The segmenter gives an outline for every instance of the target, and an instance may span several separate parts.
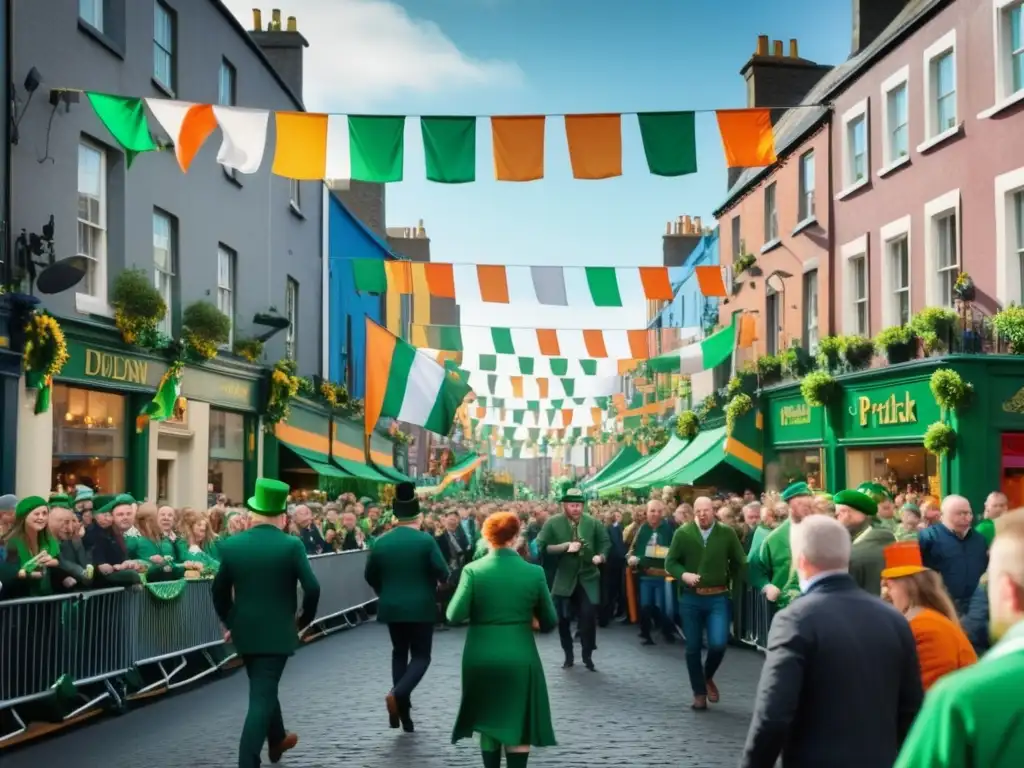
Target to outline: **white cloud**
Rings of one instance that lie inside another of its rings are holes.
[[[412,18],[403,7],[389,0],[291,0],[291,4],[274,2],[273,7],[282,7],[283,16],[296,15],[299,29],[311,44],[305,54],[305,103],[312,109],[360,109],[402,94],[427,95],[453,89],[519,85],[524,75],[514,62],[474,58],[461,51],[435,22]],[[253,0],[222,0],[248,30],[252,23]],[[268,23],[270,7],[264,7],[264,24]]]

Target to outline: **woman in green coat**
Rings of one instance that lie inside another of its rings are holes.
[[[140,505],[136,514],[135,524],[141,535],[136,537],[126,537],[125,542],[129,559],[150,565],[145,575],[147,581],[151,582],[177,580],[184,577],[185,570],[202,570],[202,566],[187,557],[187,549],[182,539],[170,537],[173,526],[172,516],[170,529],[165,518],[164,525],[160,524],[158,509],[155,504],[146,502]]]
[[[508,768],[526,767],[530,748],[556,745],[545,678],[533,634],[534,626],[546,633],[557,625],[557,617],[542,569],[525,561],[514,548],[520,532],[520,522],[514,513],[497,513],[488,518],[482,531],[491,546],[491,554],[466,565],[446,615],[451,624],[469,623],[462,663],[462,699],[452,738],[453,743],[479,733],[484,768],[498,768],[503,746]]]

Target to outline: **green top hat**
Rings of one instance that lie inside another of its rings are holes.
[[[585,495],[579,488],[570,486],[564,489],[559,503],[585,503]]]
[[[287,506],[287,499],[290,492],[290,486],[282,481],[266,478],[258,478],[256,483],[254,496],[248,498],[247,507],[256,514],[271,517],[285,513]]]
[[[396,520],[400,522],[409,522],[417,518],[420,514],[419,501],[415,492],[415,485],[409,481],[397,484],[395,498],[393,504],[393,514]]]
[[[875,516],[877,513],[877,504],[873,498],[867,494],[859,490],[844,490],[834,495],[834,504],[849,507],[869,516]]]
[[[814,495],[809,485],[803,481],[793,483],[781,492],[781,499],[786,502],[799,497],[809,497]]]
[[[36,509],[42,507],[47,508],[47,501],[43,498],[39,496],[29,496],[20,500],[15,507],[15,517],[19,520],[23,519]]]

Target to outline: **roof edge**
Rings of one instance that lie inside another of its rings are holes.
[[[400,260],[387,243],[383,240],[349,209],[338,195],[336,190],[332,189],[328,185],[328,190],[332,199],[336,202],[347,217],[375,244],[382,250],[386,258],[390,258],[394,260]],[[328,227],[330,217],[328,211]]]

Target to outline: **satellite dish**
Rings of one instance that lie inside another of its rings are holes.
[[[59,293],[69,289],[78,284],[85,277],[88,267],[87,259],[80,256],[72,256],[56,262],[42,270],[37,277],[36,286],[40,293],[50,295]]]

